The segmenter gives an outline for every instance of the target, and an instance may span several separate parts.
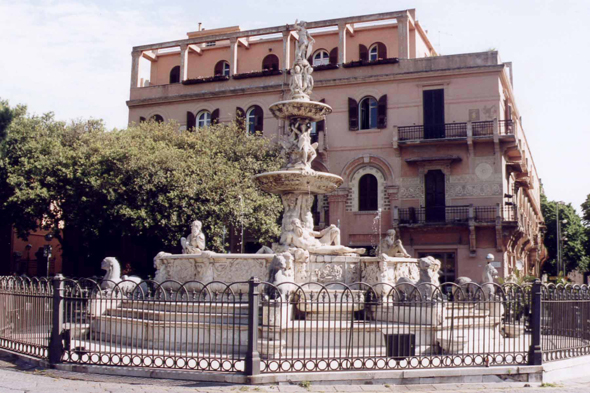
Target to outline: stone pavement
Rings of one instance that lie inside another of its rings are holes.
[[[58,393],[74,392],[97,393],[121,393],[142,392],[149,393],[172,392],[176,393],[195,392],[253,392],[272,393],[287,392],[291,393],[324,392],[420,392],[465,392],[474,393],[478,392],[495,393],[555,393],[559,392],[576,393],[590,393],[590,375],[581,379],[568,381],[554,386],[542,386],[536,383],[445,384],[435,385],[409,385],[405,386],[380,384],[370,385],[319,385],[301,386],[297,385],[279,386],[251,386],[203,383],[188,381],[138,378],[76,373],[49,369],[40,369],[7,355],[0,354],[0,393]]]

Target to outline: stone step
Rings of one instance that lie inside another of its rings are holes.
[[[119,308],[107,310],[104,315],[118,317],[149,321],[164,321],[172,323],[179,322],[196,322],[222,324],[247,324],[248,320],[248,313],[233,313],[231,309],[224,313],[214,312],[219,310],[203,310],[199,312],[181,312],[145,310],[139,310],[127,308]]]
[[[212,312],[229,313],[234,313],[247,314],[249,306],[247,296],[243,300],[238,303],[222,302],[192,302],[158,301],[141,301],[123,300],[118,303],[120,308],[155,311],[178,312],[194,312],[203,313],[204,310],[208,311],[212,309],[217,311]]]

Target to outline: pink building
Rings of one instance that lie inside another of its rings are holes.
[[[345,182],[336,192],[318,200],[316,214],[318,227],[332,223],[340,226],[343,244],[355,247],[376,245],[380,233],[395,227],[412,256],[435,255],[443,262],[443,281],[466,275],[478,279],[487,254],[492,253],[501,264],[500,274],[510,274],[520,260],[527,274],[538,274],[545,253],[542,243],[543,220],[540,209],[540,183],[522,125],[512,86],[512,64],[502,62],[496,51],[442,56],[437,54],[412,10],[308,22],[308,28],[316,41],[312,57],[315,85],[312,99],[328,103],[335,110],[327,119],[314,125],[319,146],[314,168],[340,175]],[[292,24],[274,27],[245,31],[232,27],[191,32],[186,39],[134,47],[132,54],[131,91],[128,103],[130,123],[152,118],[164,121],[175,120],[185,129],[245,117],[248,132],[261,131],[268,139],[283,135],[285,125],[272,116],[268,109],[272,103],[289,98],[288,69],[292,62],[297,35]]]

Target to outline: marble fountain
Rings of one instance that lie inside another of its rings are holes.
[[[315,196],[334,192],[344,181],[337,175],[312,170],[311,164],[315,158],[317,143],[311,143],[311,122],[320,121],[333,111],[329,105],[309,100],[313,86],[312,67],[306,59],[312,54],[313,40],[303,22],[297,25],[298,39],[290,80],[291,99],[270,105],[270,113],[287,124],[287,134],[281,143],[286,159],[282,170],[255,175],[253,180],[263,191],[280,195],[284,208],[279,241],[253,254],[216,253],[205,249],[205,238],[199,221],[193,222],[190,236],[181,240],[183,253],[177,255],[161,252],[154,258],[155,280],[172,293],[184,282],[188,291],[202,288],[202,282],[211,291],[223,291],[228,288],[222,283],[242,283],[232,285],[232,291],[248,292],[248,279],[256,277],[279,288],[280,295],[264,300],[259,341],[260,354],[264,358],[296,354],[309,346],[322,348],[336,345],[340,336],[363,342],[385,354],[386,336],[411,333],[415,336],[415,355],[437,351],[461,352],[476,344],[467,342],[463,330],[468,328],[477,330],[475,334],[488,337],[497,335],[501,313],[475,307],[456,309],[443,302],[420,303],[419,309],[413,304],[401,305],[394,300],[383,300],[367,306],[362,299],[366,290],[357,285],[347,289],[346,285],[364,282],[382,295],[396,285],[422,284],[419,297],[428,300],[433,294],[432,289],[439,285],[438,276],[440,262],[431,257],[416,259],[408,255],[392,228],[380,242],[375,257],[363,256],[367,250],[346,247],[340,243],[340,230],[333,224],[319,231],[314,230],[311,208]],[[113,331],[111,318],[116,317],[126,305],[124,301],[104,311],[94,324],[94,329],[104,337],[126,342],[125,332],[138,330],[137,324],[141,324],[142,339],[154,347],[164,349],[166,343],[160,343],[156,337],[175,337],[175,345],[182,347],[188,331],[206,338],[206,331],[219,313],[220,304],[200,305],[209,309],[210,316],[202,323],[180,328],[170,324],[157,327],[147,322],[129,318]],[[234,324],[221,325],[213,340],[226,341],[238,338],[241,343],[246,343],[248,304],[234,305],[234,317],[244,329],[236,329]],[[328,307],[319,302],[308,301],[320,289],[339,307]],[[196,305],[184,304],[179,316],[185,318]],[[352,324],[362,311],[363,319],[371,319],[371,324]],[[295,298],[288,291],[300,293]]]

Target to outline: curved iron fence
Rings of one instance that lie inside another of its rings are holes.
[[[590,353],[590,292],[586,286],[500,285],[491,283],[458,285],[450,283],[440,285],[403,283],[355,284],[309,282],[299,285],[289,282],[274,284],[253,279],[246,282],[223,283],[179,282],[99,282],[89,279],[34,279],[0,276],[0,348],[56,362],[115,366],[161,368],[248,374],[457,367],[532,364]]]

